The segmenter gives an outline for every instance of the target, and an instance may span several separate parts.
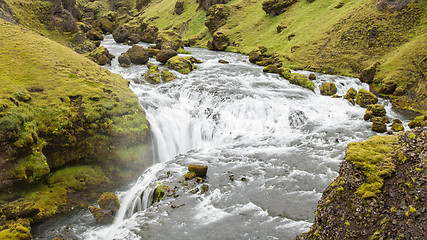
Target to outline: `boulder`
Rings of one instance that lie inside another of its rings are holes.
[[[368,83],[372,83],[375,75],[376,69],[379,64],[378,61],[370,66],[364,69],[361,73],[359,77],[360,81]]]
[[[131,63],[136,64],[143,64],[147,63],[149,59],[149,55],[148,54],[143,47],[136,45],[132,46],[128,51],[127,49],[126,53],[129,56]]]
[[[161,78],[163,82],[168,82],[174,80],[176,78],[171,72],[167,70],[163,70],[161,73]]]
[[[86,33],[86,37],[91,40],[96,41],[102,41],[104,39],[102,31],[99,29],[91,28],[93,29],[91,29]]]
[[[101,209],[111,211],[112,215],[115,215],[118,211],[120,207],[120,203],[118,198],[116,194],[111,192],[106,192],[102,194],[98,200],[98,203]]]
[[[156,48],[161,49],[172,49],[176,51],[180,48],[184,48],[184,44],[180,36],[176,32],[167,30],[165,31],[159,31],[156,40]]]
[[[158,66],[154,64],[148,64],[147,67],[149,68],[147,72],[146,72],[144,76],[146,81],[152,84],[156,84],[160,83],[160,76]]]
[[[330,82],[331,83],[325,83],[321,85],[320,90],[321,95],[331,96],[337,93],[337,89],[335,84]]]
[[[314,83],[309,80],[305,75],[293,73],[288,81],[292,84],[298,85],[305,88],[309,89],[314,92],[315,85],[314,84]]]
[[[123,43],[127,41],[130,35],[129,31],[124,27],[122,26],[120,26],[114,30],[112,34],[114,39],[116,42],[117,43]]]
[[[276,65],[269,65],[263,68],[263,72],[268,73],[279,73],[279,75],[281,71],[280,71],[278,66]]]
[[[392,125],[391,124],[391,129],[395,132],[405,131],[404,127],[402,123],[399,119],[394,119]]]
[[[216,32],[215,32],[213,36],[213,40],[208,42],[208,49],[211,50],[225,51],[228,46],[230,45],[228,36],[222,32],[218,31]]]
[[[156,54],[158,54],[160,50],[152,47],[149,47],[145,49],[149,56],[150,57],[154,57],[158,55]]]
[[[408,124],[408,125],[411,129],[417,127],[423,127],[427,126],[427,115],[423,116],[419,116],[417,117]]]
[[[314,73],[310,73],[308,78],[310,79],[308,80],[315,80],[316,79],[316,75]]]
[[[267,0],[262,3],[262,9],[268,14],[272,16],[273,16],[281,14],[286,11],[287,8],[296,2],[298,1],[294,0]]]
[[[251,51],[249,54],[249,60],[251,63],[255,63],[263,60],[263,55],[259,49],[258,49]]]
[[[356,103],[360,106],[365,108],[369,105],[371,104],[375,104],[378,102],[378,98],[372,93],[364,89],[360,89],[357,94],[356,97]]]
[[[115,30],[115,26],[113,22],[112,22],[106,18],[100,18],[92,25],[95,27],[99,27],[102,31],[104,34],[111,33]]]
[[[379,92],[385,94],[393,94],[395,92],[397,85],[397,81],[393,79],[387,78],[383,80]]]
[[[149,24],[141,33],[141,41],[148,43],[155,43],[158,33],[158,28],[154,26],[150,25]]]
[[[91,52],[89,54],[89,58],[101,65],[111,64],[111,61],[114,57],[114,55],[110,54],[106,47],[100,46],[102,47],[98,47]]]
[[[364,115],[363,118],[365,121],[368,121],[372,119],[373,117],[373,113],[374,112],[370,111],[367,110]]]
[[[123,67],[127,67],[130,66],[131,62],[130,58],[126,53],[122,53],[119,57],[118,60],[119,64]]]
[[[187,74],[189,73],[197,67],[194,65],[189,57],[187,57],[176,56],[171,58],[167,61],[166,66],[171,69],[175,70],[183,74]]]
[[[219,4],[221,5],[215,5],[209,8],[206,14],[205,26],[209,29],[209,32],[213,35],[220,27],[225,25],[231,13],[231,7],[227,5]]]
[[[225,60],[221,59],[220,60],[219,58],[218,63],[225,64],[229,64],[229,62]]]
[[[371,111],[373,116],[380,117],[384,116],[386,115],[386,111],[384,107],[382,106],[384,105],[378,104],[372,104],[367,107],[366,111]]]
[[[164,64],[171,58],[178,55],[177,51],[176,51],[172,49],[163,49],[158,52],[156,56],[156,60]]]
[[[175,4],[175,6],[174,13],[178,15],[181,15],[184,10],[184,1],[182,0],[177,0]]]
[[[350,88],[344,96],[344,99],[355,99],[357,94],[357,93],[356,89],[352,88]]]
[[[387,131],[387,127],[385,123],[383,121],[379,120],[378,121],[377,119],[373,121],[372,125],[371,130],[378,133],[383,133]]]
[[[97,222],[101,224],[110,224],[114,221],[114,217],[111,211],[109,210],[105,210],[97,207],[91,206],[88,207],[88,208],[94,217],[96,221]]]
[[[136,44],[140,42],[141,41],[141,37],[137,34],[136,33],[132,33],[132,35],[131,33],[128,39],[132,44]]]
[[[208,166],[200,165],[188,165],[188,170],[189,172],[193,172],[195,173],[197,177],[206,177],[207,172],[208,170]]]

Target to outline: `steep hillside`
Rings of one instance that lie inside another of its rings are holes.
[[[422,111],[427,110],[425,83],[426,61],[427,51],[425,46],[427,5],[426,1],[415,1],[403,0],[391,2],[381,0],[347,1],[332,0],[322,1],[294,1],[282,14],[271,16],[263,10],[262,1],[250,0],[232,0],[225,4],[212,4],[222,2],[203,0],[198,1],[185,0],[181,1],[146,1],[147,5],[121,18],[122,22],[142,21],[155,26],[160,30],[173,30],[181,35],[188,45],[206,47],[208,42],[216,37],[226,42],[226,50],[247,53],[261,46],[266,47],[268,53],[277,56],[283,64],[291,67],[354,76],[359,76],[365,69],[377,62],[376,74],[372,86],[384,96],[390,97],[399,107]],[[183,12],[178,15],[175,11],[176,2],[183,2]],[[212,6],[206,11],[202,6]]]
[[[102,68],[97,64],[67,48],[20,26],[0,18],[0,170],[0,197],[1,211],[0,233],[1,239],[11,239],[15,233],[25,235],[30,223],[40,221],[57,213],[70,210],[74,206],[85,206],[89,200],[123,180],[133,176],[146,166],[147,162],[144,157],[147,153],[146,141],[148,130],[148,123],[136,97],[128,87],[128,81]]]

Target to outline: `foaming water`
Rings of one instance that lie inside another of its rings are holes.
[[[145,171],[133,186],[119,194],[122,205],[113,224],[99,227],[87,213],[77,213],[86,220],[72,221],[76,239],[184,239],[201,236],[207,239],[292,239],[295,235],[308,229],[314,218],[314,210],[322,192],[337,174],[339,162],[343,159],[346,146],[349,142],[363,140],[372,135],[369,123],[362,120],[365,109],[352,105],[344,99],[321,96],[318,89],[323,82],[334,82],[338,88],[338,95],[344,95],[349,88],[369,88],[354,78],[317,74],[315,93],[291,84],[277,75],[263,73],[261,67],[249,63],[246,56],[230,53],[208,51],[203,49],[189,48],[193,56],[204,62],[188,75],[172,72],[178,77],[173,82],[156,85],[147,84],[142,78],[147,66],[133,66],[121,69],[116,60],[107,69],[131,80],[130,87],[138,97],[150,123],[153,139],[154,165]],[[185,173],[187,164],[201,164],[210,166],[207,177],[208,192],[201,194],[183,193],[173,199],[167,199],[152,205],[152,192],[159,183],[178,182]],[[129,47],[115,44],[110,35],[102,43],[117,57]],[[384,102],[391,118],[403,118]],[[228,60],[229,64],[218,64],[219,59]],[[298,71],[304,75],[310,72]]]

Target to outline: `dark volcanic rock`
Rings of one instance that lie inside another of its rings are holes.
[[[102,41],[104,39],[102,31],[98,29],[93,28],[91,29],[86,33],[86,37],[91,40],[98,41]]]
[[[211,34],[214,34],[220,27],[225,25],[229,16],[231,13],[231,9],[230,7],[226,5],[221,4],[219,5],[215,5],[209,8],[209,9],[206,14],[206,18],[205,25],[209,30]]]
[[[211,50],[225,51],[228,46],[230,45],[229,40],[229,38],[222,32],[219,31],[215,32],[213,36],[213,40],[210,42],[208,42],[208,49]]]
[[[184,10],[184,1],[182,0],[177,0],[175,6],[174,13],[178,15],[181,15]]]
[[[112,35],[113,35],[114,40],[118,43],[123,43],[127,41],[129,37],[129,31],[125,28],[126,27],[120,26],[114,30]]]
[[[206,11],[212,6],[218,4],[225,4],[231,1],[232,0],[197,0],[198,4],[199,2],[199,6],[198,8]]]
[[[262,3],[262,9],[268,14],[272,16],[278,15],[281,14],[286,11],[286,7],[287,8],[296,2],[296,0],[267,0]]]
[[[371,104],[375,104],[378,102],[378,98],[372,93],[364,89],[360,89],[357,94],[356,97],[356,101],[358,105],[362,107],[366,107]]]
[[[130,57],[125,53],[123,53],[119,56],[118,60],[119,64],[123,67],[126,67],[130,65],[131,63]]]
[[[143,64],[147,63],[149,59],[149,55],[148,54],[143,47],[136,45],[133,46],[133,47],[126,51],[126,54],[129,56],[131,63],[136,64]]]
[[[184,44],[180,36],[180,35],[173,31],[159,31],[156,40],[156,48],[161,49],[172,49],[176,51],[180,48],[184,48]]]
[[[175,50],[171,49],[163,49],[158,52],[156,56],[156,60],[164,64],[172,57],[177,56],[178,54]]]
[[[359,77],[359,78],[362,82],[371,83],[372,83],[375,75],[376,69],[379,64],[378,62],[373,64],[367,68],[363,70]]]

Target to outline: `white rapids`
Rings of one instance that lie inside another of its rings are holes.
[[[315,93],[291,84],[276,74],[263,73],[262,68],[248,62],[247,56],[232,53],[214,52],[202,49],[189,48],[193,56],[203,61],[188,76],[172,71],[178,78],[168,83],[152,85],[142,81],[147,66],[120,67],[116,58],[109,70],[131,80],[131,88],[138,97],[150,123],[153,138],[154,162],[129,189],[118,193],[122,205],[113,224],[106,226],[97,225],[87,211],[78,213],[71,221],[75,239],[186,239],[191,238],[202,239],[290,239],[309,228],[314,219],[314,211],[324,189],[338,174],[339,163],[343,160],[346,147],[349,142],[364,140],[373,134],[370,130],[370,123],[362,120],[365,109],[351,105],[346,99],[321,96],[318,89],[323,82],[334,82],[338,88],[338,95],[344,95],[349,88],[361,89],[370,87],[354,78],[321,74],[317,73]],[[207,181],[210,190],[203,194],[183,194],[174,201],[181,207],[171,208],[170,203],[158,203],[151,205],[152,192],[156,185],[166,180],[183,178],[188,164],[203,164],[209,166]],[[130,46],[115,44],[111,36],[107,36],[102,44],[117,57]],[[403,118],[383,100],[390,118]],[[218,63],[219,59],[227,60],[229,64]],[[307,76],[310,72],[298,71]]]

